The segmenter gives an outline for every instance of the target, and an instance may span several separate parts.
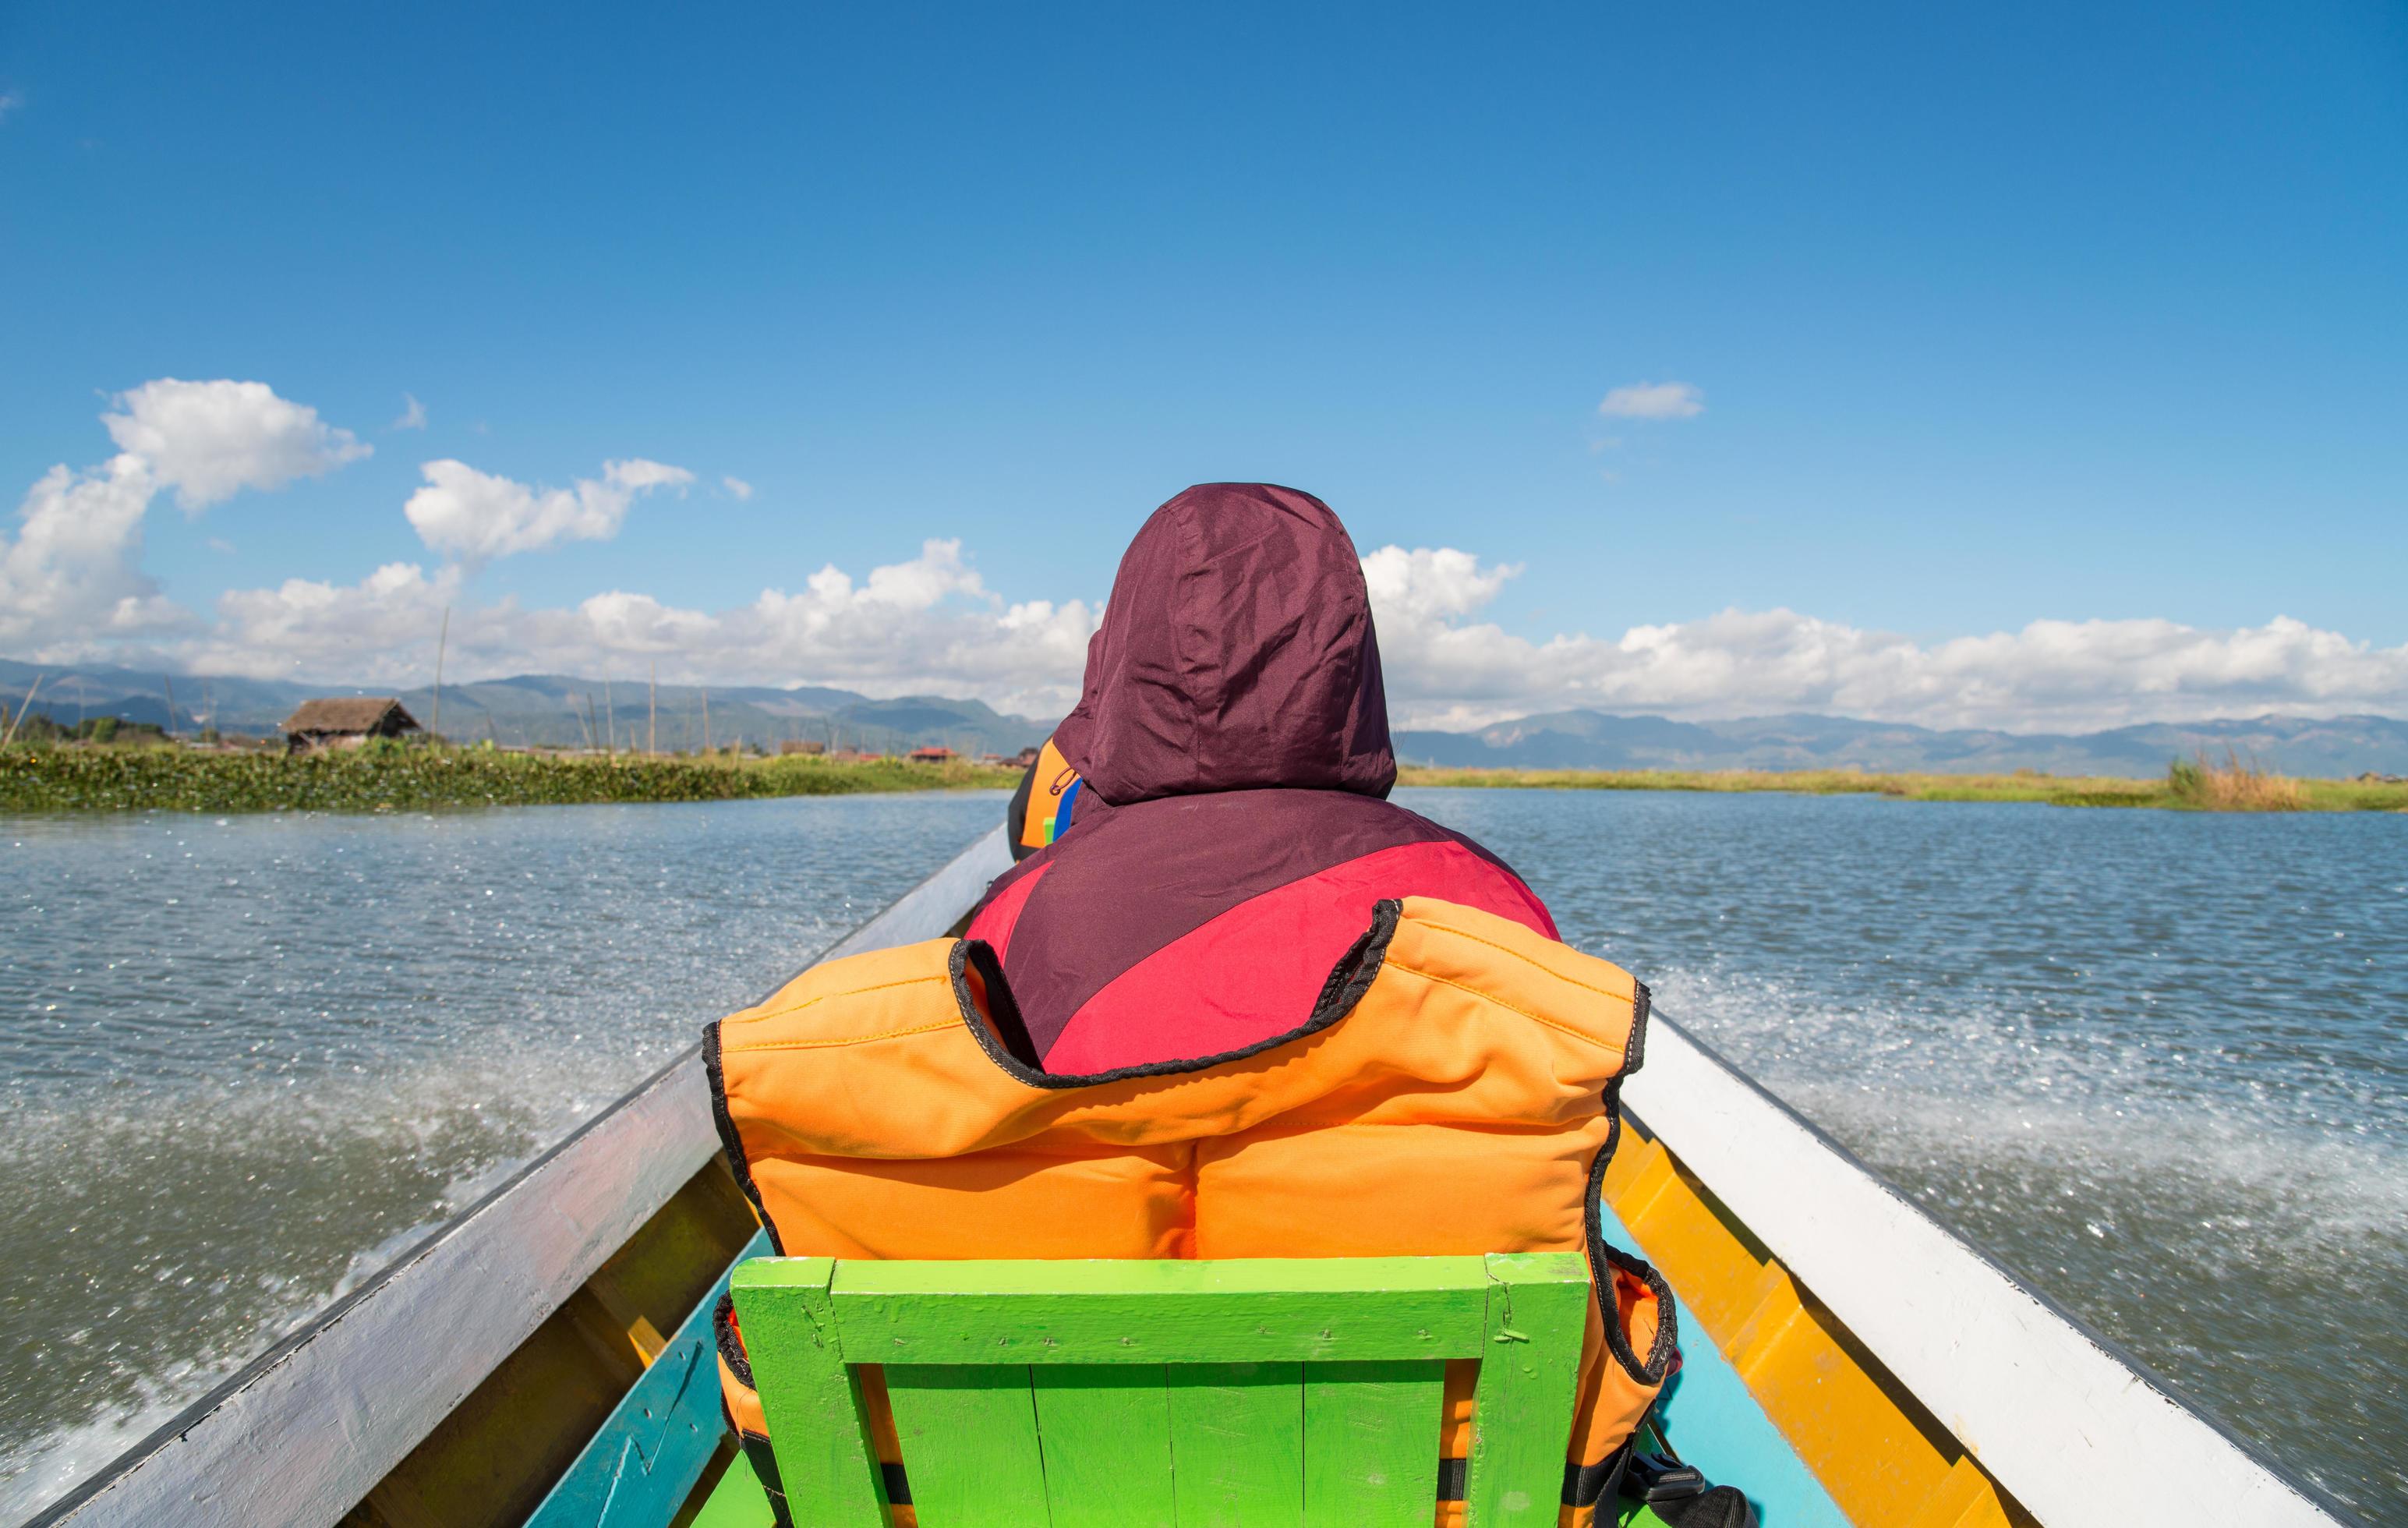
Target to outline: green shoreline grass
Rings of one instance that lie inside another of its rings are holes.
[[[808,756],[768,757],[523,755],[471,748],[395,747],[292,757],[270,752],[215,754],[164,748],[20,746],[0,750],[0,814],[155,810],[222,814],[288,811],[371,812],[514,805],[711,800],[947,789],[1010,788],[1021,771],[964,762],[920,764],[896,759],[835,760]]]
[[[292,757],[274,753],[206,753],[165,747],[24,746],[0,749],[0,814],[156,810],[220,814],[288,811],[375,812],[517,805],[712,800],[945,789],[1011,788],[1019,771],[970,763],[916,764],[897,759],[841,760],[808,756],[767,757],[525,755],[475,748],[393,747]],[[2072,806],[2205,810],[2408,811],[2408,785],[2286,779],[2201,764],[2157,779],[1868,772],[1853,771],[1728,771],[1401,769],[1398,783],[1416,786],[1878,795],[1918,801],[2021,801]]]
[[[1843,770],[1790,771],[1714,771],[1445,769],[1410,765],[1399,769],[1399,784],[1419,786],[1597,790],[1659,790],[1735,793],[1770,791],[1821,795],[1870,794],[1918,801],[2019,801],[2068,806],[2203,810],[2408,811],[2408,786],[2311,779],[2285,782],[2298,790],[2279,804],[2225,804],[2207,798],[2174,775],[2152,779],[2006,774],[1878,773]]]

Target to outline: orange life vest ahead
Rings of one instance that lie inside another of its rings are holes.
[[[1011,1056],[1017,1020],[991,952],[979,941],[933,941],[822,965],[709,1031],[704,1052],[731,1164],[783,1254],[859,1258],[1211,1258],[1408,1255],[1586,1249],[1608,1309],[1592,1311],[1567,1479],[1567,1521],[1587,1521],[1617,1454],[1657,1393],[1676,1354],[1670,1294],[1651,1268],[1601,1244],[1597,1185],[1618,1131],[1613,1085],[1639,1062],[1647,994],[1627,973],[1501,917],[1439,900],[1387,901],[1296,1029],[1239,1053],[1090,1076],[1048,1075]],[[766,1430],[733,1327],[722,1333],[723,1383],[739,1432]],[[1465,1452],[1472,1364],[1449,1375],[1449,1455]],[[890,1426],[878,1426],[882,1457],[895,1462]]]

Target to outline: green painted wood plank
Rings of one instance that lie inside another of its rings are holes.
[[[1167,1373],[1178,1528],[1292,1528],[1302,1520],[1303,1500],[1301,1364],[1294,1362],[1176,1364]]]
[[[1478,1258],[1032,1262],[846,1262],[838,1267],[832,1292],[850,1351],[861,1362],[935,1363],[990,1362],[1002,1357],[1034,1364],[1120,1362],[1166,1363],[1473,1357],[1484,1351],[1488,1279]]]
[[[775,1512],[747,1457],[739,1450],[693,1520],[688,1528],[776,1528]]]
[[[1050,1520],[1029,1370],[1025,1364],[931,1365],[888,1363],[883,1372],[913,1506],[923,1528],[1042,1528]]]
[[[758,1259],[738,1266],[730,1286],[763,1404],[781,1481],[795,1521],[824,1528],[887,1528],[884,1487],[862,1418],[858,1380],[845,1360],[828,1287],[837,1265],[832,1259]]]
[[[1484,1292],[1490,1281],[1484,1256],[1181,1260],[848,1260],[841,1263],[834,1287],[839,1294],[869,1292],[952,1294],[968,1290],[990,1294],[1129,1292],[1157,1294],[1211,1291],[1236,1293],[1297,1290],[1351,1293],[1364,1290],[1469,1290]]]
[[[1468,1528],[1543,1528],[1557,1521],[1590,1288],[1586,1259],[1578,1253],[1494,1254],[1485,1260],[1493,1281],[1487,1312],[1488,1337],[1476,1386],[1472,1449],[1467,1473]]]
[[[1042,1366],[1030,1369],[1053,1528],[1175,1528],[1173,1470],[1167,1370],[1161,1365],[1111,1364],[1088,1367]]]
[[[1432,1518],[1442,1430],[1443,1361],[1397,1362],[1343,1362],[1307,1364],[1303,1370],[1303,1522],[1306,1528],[1426,1528]]]

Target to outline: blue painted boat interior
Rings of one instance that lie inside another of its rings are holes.
[[[612,1524],[654,1526],[669,1522],[695,1489],[724,1433],[712,1313],[737,1263],[772,1253],[767,1235],[758,1232],[683,1322],[527,1522],[527,1528],[605,1528]]]
[[[1743,1382],[1674,1290],[1684,1362],[1657,1405],[1668,1438],[1684,1462],[1700,1469],[1713,1483],[1739,1488],[1754,1504],[1761,1528],[1852,1528],[1852,1524],[1750,1394]],[[1601,1205],[1606,1239],[1626,1249],[1639,1245],[1609,1205]]]

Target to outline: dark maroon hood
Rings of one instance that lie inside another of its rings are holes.
[[[1354,547],[1333,512],[1311,495],[1268,483],[1217,483],[1194,486],[1163,504],[1138,532],[1119,568],[1102,626],[1090,643],[1082,700],[1054,734],[1063,755],[1104,801],[1118,807],[1164,797],[1262,787],[1335,789],[1384,798],[1395,778],[1381,667],[1365,582]]]

